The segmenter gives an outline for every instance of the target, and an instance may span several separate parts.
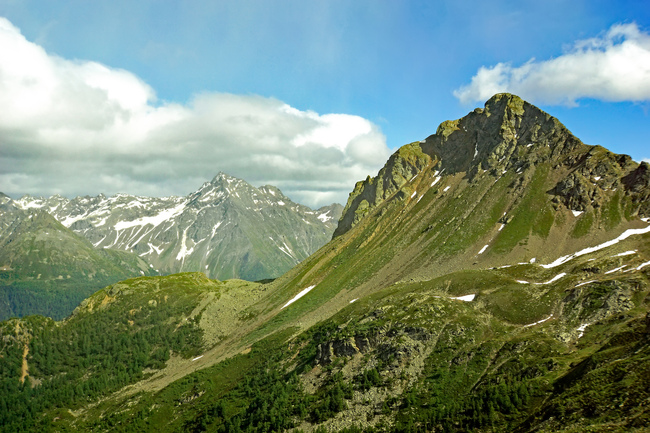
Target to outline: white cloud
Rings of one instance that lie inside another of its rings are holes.
[[[641,31],[635,23],[614,25],[602,36],[576,42],[571,49],[559,57],[543,61],[531,60],[519,67],[514,67],[508,63],[502,63],[489,67],[481,66],[469,85],[460,87],[452,93],[463,103],[469,103],[488,100],[494,93],[505,92],[514,93],[528,100],[539,103],[575,105],[579,98],[592,98],[608,101],[641,101],[650,100],[650,34]]]
[[[296,109],[278,100],[255,95],[208,93],[197,95],[187,104],[157,103],[154,90],[133,73],[88,61],[71,61],[49,54],[41,47],[29,41],[6,19],[0,18],[0,121],[0,190],[14,196],[26,193],[44,195],[57,193],[69,196],[74,195],[123,192],[145,195],[186,195],[221,170],[257,185],[268,183],[278,186],[290,197],[312,206],[325,204],[333,200],[344,202],[356,181],[376,172],[390,155],[384,137],[376,125],[361,117],[343,114],[321,114]]]

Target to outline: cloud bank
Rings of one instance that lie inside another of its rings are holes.
[[[468,85],[461,87],[453,92],[460,102],[466,104],[485,101],[498,92],[511,92],[535,103],[576,105],[579,98],[592,98],[607,101],[650,101],[650,34],[641,31],[635,23],[614,25],[602,36],[576,42],[572,48],[559,57],[543,61],[531,60],[519,67],[514,67],[508,63],[502,63],[489,67],[481,67]]]
[[[6,19],[0,18],[0,177],[0,191],[15,196],[27,193],[39,195],[61,194],[66,196],[126,193],[155,196],[188,194],[222,170],[256,185],[273,184],[295,200],[313,206],[345,201],[355,182],[379,170],[389,155],[384,136],[376,125],[361,117],[343,114],[320,114],[296,109],[276,99],[253,95],[210,93],[196,95],[186,105],[157,100],[154,90],[133,73],[94,62],[64,59],[46,52],[43,48],[29,41]]]

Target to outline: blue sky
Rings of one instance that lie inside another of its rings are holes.
[[[222,170],[257,185],[273,183],[295,200],[314,206],[333,201],[344,202],[355,181],[375,174],[393,149],[434,133],[439,122],[460,117],[484,103],[492,89],[513,91],[555,116],[587,144],[600,144],[615,152],[630,154],[637,162],[650,156],[650,9],[646,1],[335,1],[60,1],[0,0],[0,15],[6,19],[4,46],[0,44],[0,53],[34,50],[34,60],[13,73],[14,81],[0,84],[0,105],[5,91],[3,112],[18,113],[0,124],[0,190],[14,196],[25,193],[73,195],[123,192],[146,195],[188,194]],[[23,97],[28,80],[44,83],[56,82],[57,89],[45,104],[39,96]],[[29,67],[50,73],[19,79]],[[34,100],[32,108],[15,107],[15,100]]]

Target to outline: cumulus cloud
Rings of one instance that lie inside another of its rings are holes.
[[[574,105],[579,98],[592,98],[607,101],[643,101],[650,100],[650,34],[641,31],[635,23],[613,25],[609,30],[599,37],[578,41],[566,52],[557,58],[541,61],[532,59],[523,65],[515,67],[508,63],[502,63],[489,67],[481,67],[468,85],[461,87],[453,92],[460,101],[467,104],[487,100],[495,93],[504,92],[514,93],[528,100],[540,103]]]
[[[274,184],[295,200],[313,206],[345,201],[355,182],[379,170],[389,155],[384,136],[376,125],[361,117],[344,114],[320,114],[296,109],[279,100],[260,96],[211,93],[196,95],[186,104],[159,102],[152,88],[131,72],[88,61],[71,61],[48,53],[41,47],[29,41],[6,19],[0,18],[0,123],[0,191],[16,197],[25,193],[42,195],[61,194],[67,196],[124,192],[143,195],[186,195],[221,171],[240,177],[255,185]]]

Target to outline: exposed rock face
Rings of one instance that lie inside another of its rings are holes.
[[[325,365],[332,362],[333,358],[343,356],[353,356],[358,353],[364,353],[356,344],[354,339],[350,338],[345,340],[337,340],[320,344],[317,349],[316,363]],[[370,346],[363,346],[365,351]]]
[[[426,329],[413,327],[406,327],[402,329],[382,329],[370,335],[360,334],[344,339],[337,339],[319,344],[317,348],[316,364],[326,365],[331,363],[336,357],[350,357],[360,354],[366,354],[373,351],[377,351],[377,357],[385,361],[394,360],[397,364],[421,352],[424,347],[421,343],[430,340],[430,333]]]
[[[375,178],[368,177],[365,181],[357,182],[353,191],[349,196],[347,204],[343,212],[337,228],[334,233],[334,238],[346,232],[363,218],[366,214],[395,193],[416,175],[432,162],[432,158],[423,152],[419,143],[412,143],[401,147],[391,157]]]
[[[635,170],[624,178],[623,182],[634,204],[638,207],[637,212],[639,215],[646,216],[650,215],[650,165],[646,162],[642,162]]]

